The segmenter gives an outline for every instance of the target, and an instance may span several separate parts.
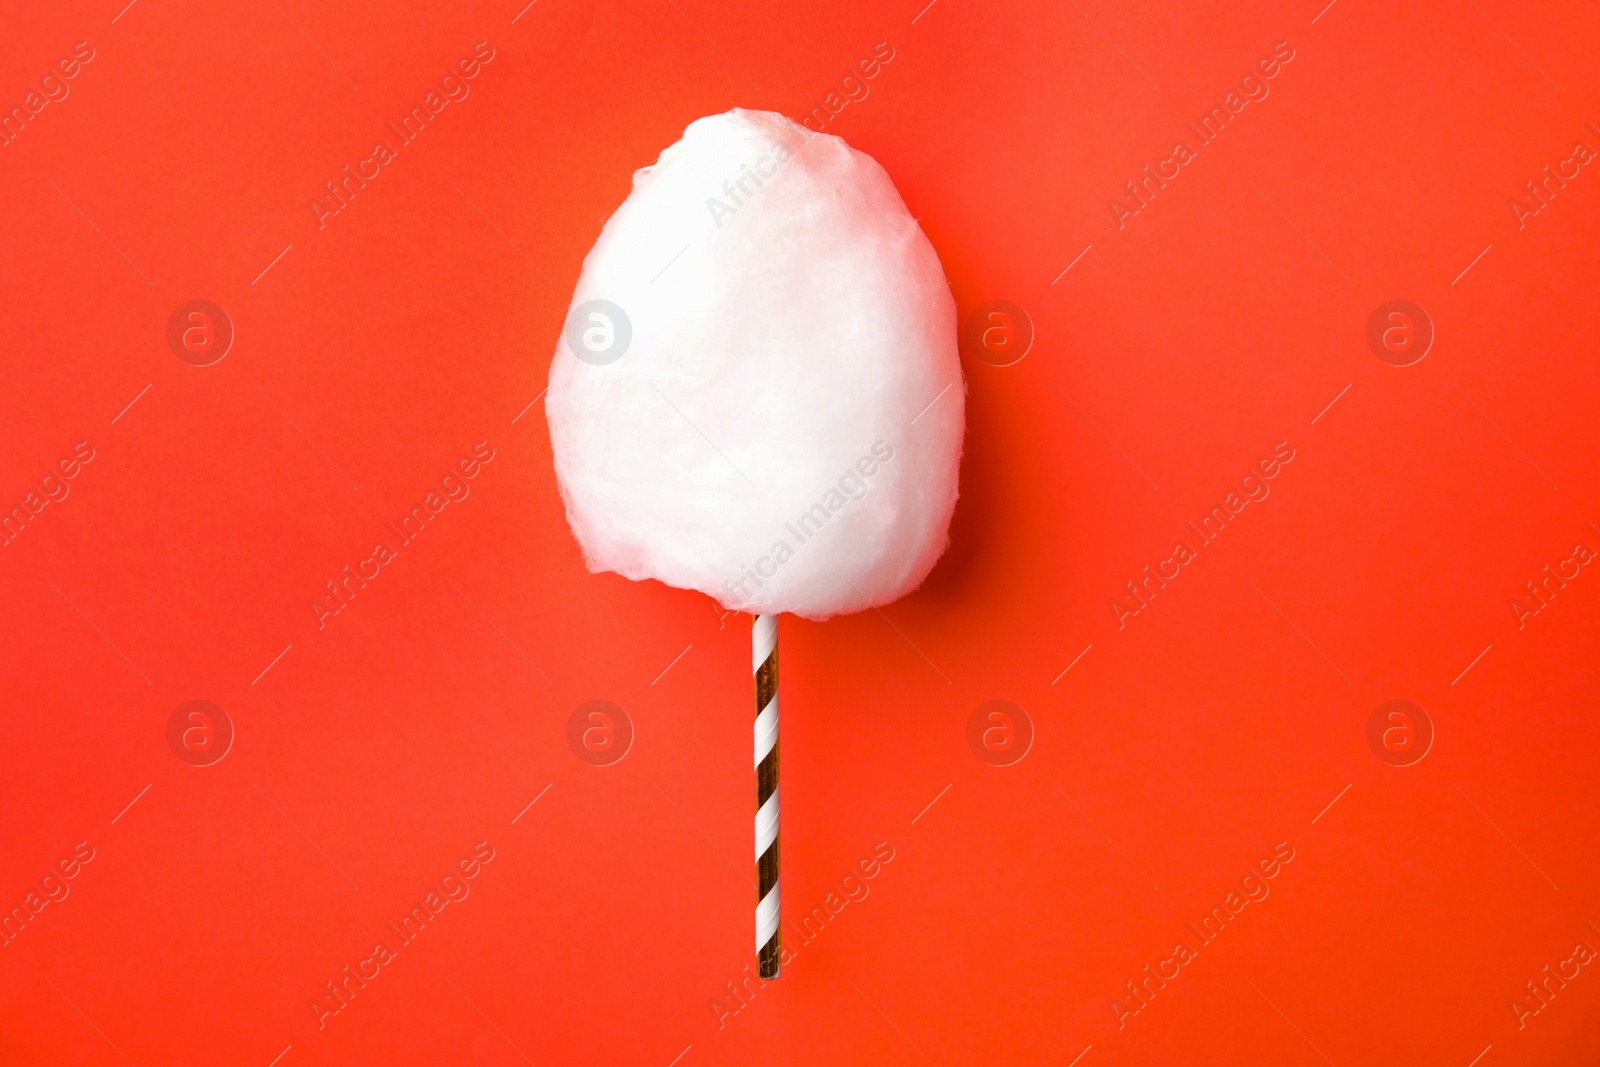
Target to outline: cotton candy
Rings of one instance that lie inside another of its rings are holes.
[[[556,473],[568,519],[590,569],[702,591],[732,610],[824,618],[887,603],[911,591],[926,577],[947,544],[962,447],[965,389],[957,352],[955,305],[935,252],[880,165],[835,136],[815,134],[777,114],[738,109],[694,121],[657,162],[634,173],[632,193],[605,224],[583,267],[551,367],[546,407]]]

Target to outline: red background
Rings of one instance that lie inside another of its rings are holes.
[[[1600,976],[1587,967],[1521,1029],[1509,1001],[1582,940],[1600,947],[1594,704],[1600,580],[1587,566],[1520,630],[1509,602],[1582,540],[1600,549],[1594,303],[1600,179],[1588,166],[1521,228],[1507,201],[1583,140],[1598,148],[1600,14],[1591,3],[1255,1],[1235,5],[999,2],[758,4],[697,0],[432,4],[114,0],[12,10],[0,47],[0,102],[10,109],[81,39],[96,55],[0,154],[5,389],[0,397],[0,503],[10,509],[80,440],[96,457],[0,554],[0,692],[4,693],[0,906],[17,907],[79,840],[96,855],[0,954],[0,1061],[23,1064],[673,1063],[1017,1063],[1552,1064],[1600,1052]],[[540,391],[582,257],[642,166],[696,117],[738,105],[804,115],[882,40],[896,56],[827,127],[884,164],[941,256],[963,317],[989,299],[1020,303],[1037,331],[1025,360],[998,368],[968,352],[968,445],[951,549],[922,590],[880,613],[782,625],[784,912],[796,922],[882,841],[895,859],[744,1007],[724,987],[752,958],[749,626],[696,594],[585,573],[553,483]],[[320,630],[308,603],[481,440],[496,450],[470,490]],[[320,231],[308,203],[481,40],[496,51],[470,88]],[[1281,440],[1296,450],[1270,489],[1121,629],[1108,603]],[[1217,140],[1120,230],[1107,203],[1282,40],[1295,56]],[[309,1002],[481,840],[496,856],[426,930],[320,1030]],[[1255,902],[1120,1031],[1109,1003],[1282,840],[1296,853]],[[564,741],[572,709],[601,697],[626,708],[637,737],[621,763],[586,766]],[[192,298],[224,307],[238,335],[223,361],[196,368],[167,348],[167,317]],[[1426,359],[1400,369],[1367,348],[1367,317],[1393,298],[1419,303],[1437,331]],[[987,766],[966,745],[967,718],[991,698],[1018,702],[1037,734],[1021,763]],[[1420,764],[1390,767],[1367,747],[1366,720],[1392,698],[1425,708],[1437,737]],[[221,763],[195,768],[167,747],[168,717],[192,698],[223,707],[237,735]]]

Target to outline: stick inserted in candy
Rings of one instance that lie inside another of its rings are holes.
[[[779,824],[778,679],[777,616],[760,614],[753,619],[752,640],[755,704],[754,751],[756,788],[755,853],[757,868],[756,939],[760,975],[764,980],[778,977],[781,945],[779,873]]]
[[[943,551],[956,499],[966,393],[957,352],[954,302],[935,253],[882,167],[835,136],[814,134],[777,114],[737,110],[697,120],[653,165],[635,172],[632,193],[607,222],[584,264],[551,369],[546,405],[554,462],[566,512],[589,568],[706,592],[728,609],[752,613],[756,780],[757,950],[762,977],[774,978],[788,957],[779,930],[777,731],[777,617],[786,612],[817,620],[889,603],[920,585]]]

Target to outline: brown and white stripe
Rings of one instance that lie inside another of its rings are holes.
[[[756,781],[755,852],[757,867],[756,942],[760,977],[767,980],[778,977],[781,941],[779,875],[778,717],[778,680],[777,615],[754,616],[752,638],[755,703],[754,757]]]

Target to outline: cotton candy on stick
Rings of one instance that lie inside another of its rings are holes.
[[[727,608],[754,613],[757,906],[757,949],[765,979],[778,974],[776,614],[788,611],[814,620],[888,603],[917,587],[943,552],[957,495],[965,390],[957,354],[955,305],[933,249],[879,164],[834,136],[816,134],[774,113],[738,110],[699,119],[652,165],[634,173],[633,188],[587,256],[550,372],[546,407],[556,471],[568,518],[589,568],[706,592]]]

